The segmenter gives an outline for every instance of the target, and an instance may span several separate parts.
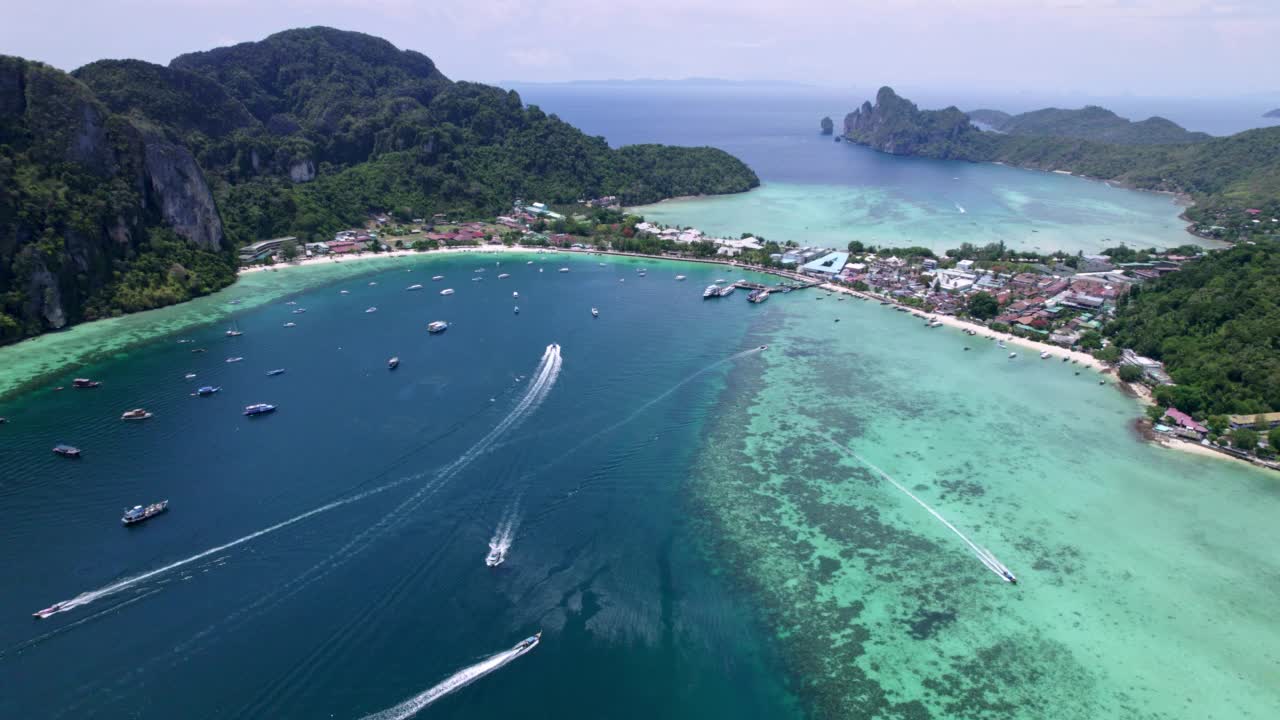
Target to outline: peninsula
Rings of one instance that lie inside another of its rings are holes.
[[[0,344],[80,322],[172,304],[220,289],[235,281],[236,250],[257,241],[287,236],[316,241],[363,220],[371,210],[388,210],[401,219],[494,214],[522,196],[569,203],[584,197],[616,196],[626,203],[643,203],[671,197],[746,191],[760,182],[744,163],[717,148],[644,145],[615,148],[524,102],[514,91],[446,78],[428,57],[369,35],[317,27],[280,32],[263,40],[179,56],[166,66],[131,60],[102,60],[67,73],[31,60],[0,55],[0,188],[0,305]]]

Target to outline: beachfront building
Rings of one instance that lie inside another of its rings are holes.
[[[831,252],[823,256],[812,259],[801,267],[803,273],[828,277],[834,276],[842,271],[849,258],[849,252]]]
[[[239,252],[239,261],[244,264],[257,262],[275,254],[287,242],[296,242],[296,237],[287,236],[273,239],[259,241],[242,248]]]
[[[322,242],[316,242],[312,243],[306,243],[304,247],[307,256],[328,254],[330,250],[328,243]]]
[[[1164,418],[1172,422],[1178,427],[1193,434],[1198,439],[1208,433],[1208,428],[1197,422],[1190,416],[1174,407],[1168,407],[1165,412]]]
[[[1171,379],[1165,371],[1160,361],[1142,356],[1126,348],[1122,353],[1119,365],[1133,365],[1142,369],[1145,378],[1161,385],[1169,385],[1173,384]]]
[[[1228,420],[1232,428],[1255,428],[1262,426],[1269,428],[1275,427],[1280,424],[1280,412],[1275,412],[1271,413],[1267,413],[1247,415],[1229,415]]]

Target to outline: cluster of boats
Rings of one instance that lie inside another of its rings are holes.
[[[708,286],[704,289],[703,298],[707,299],[727,296],[733,293],[737,288],[736,284],[729,284],[725,285],[713,284]]]

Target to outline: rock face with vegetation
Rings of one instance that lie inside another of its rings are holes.
[[[740,192],[758,185],[758,178],[741,161],[717,149],[644,145],[614,149],[499,88],[448,80],[427,57],[370,36],[325,27],[281,32],[264,40],[180,56],[167,67],[134,60],[93,62],[70,74],[24,59],[0,56],[0,342],[8,342],[81,321],[169,304],[224,287],[235,279],[234,249],[260,239],[284,235],[323,240],[339,229],[362,223],[371,211],[391,211],[407,219],[442,212],[455,217],[498,213],[518,197],[557,203],[610,194],[635,205],[675,196]]]
[[[1190,195],[1196,203],[1186,213],[1201,234],[1232,238],[1274,233],[1274,226],[1261,220],[1280,216],[1280,127],[1256,129],[1205,141],[1176,144],[1117,144],[1065,137],[980,131],[963,113],[953,107],[940,110],[921,110],[886,87],[878,92],[875,104],[867,103],[845,118],[846,139],[888,153],[981,162],[996,162],[1042,170],[1062,170],[1143,189],[1177,192]],[[998,116],[985,115],[987,120],[997,120]]]
[[[820,122],[821,134],[824,135],[832,135],[834,130],[834,123],[830,117],[823,117]]]
[[[1205,142],[1212,138],[1206,133],[1188,131],[1172,121],[1156,116],[1135,123],[1099,106],[1088,106],[1081,109],[1048,108],[1015,115],[1011,115],[995,110],[978,110],[967,113],[969,119],[1003,134],[1071,138],[1125,145],[1171,144]]]

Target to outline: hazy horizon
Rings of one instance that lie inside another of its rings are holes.
[[[1018,0],[911,0],[890,5],[862,0],[806,0],[781,7],[767,0],[623,0],[605,5],[563,1],[502,0],[485,4],[440,0],[421,7],[412,0],[125,0],[86,5],[70,0],[48,0],[11,6],[0,32],[0,51],[71,70],[95,60],[132,58],[163,64],[183,53],[260,39],[288,28],[324,25],[371,34],[431,57],[448,77],[499,84],[646,79],[716,78],[734,82],[801,83],[827,88],[891,86],[905,88],[1032,94],[1038,97],[1273,98],[1280,96],[1280,82],[1262,69],[1272,64],[1270,39],[1280,35],[1280,5],[1266,0],[1203,2],[1196,0],[1062,0],[1031,8]]]

